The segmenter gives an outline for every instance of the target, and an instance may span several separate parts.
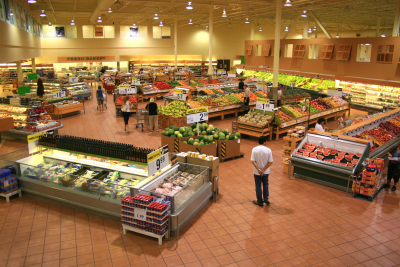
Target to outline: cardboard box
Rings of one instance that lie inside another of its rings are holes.
[[[183,163],[187,163],[187,158],[189,157],[177,156],[177,161]]]
[[[201,154],[210,155],[216,157],[217,155],[217,143],[203,146],[197,146],[189,145],[182,142],[185,141],[189,139],[191,137],[185,137],[188,139],[181,138],[180,142],[179,143],[179,151],[182,152],[187,152],[191,151],[194,152],[198,152]]]
[[[203,166],[202,165],[203,160],[199,158],[189,157],[187,159],[187,163],[190,164]]]
[[[235,139],[233,140],[218,140],[217,142],[218,146],[217,151],[217,156],[221,158],[222,159],[227,159],[240,156],[240,139]]]
[[[184,137],[180,138],[176,137],[172,137],[161,135],[161,146],[163,146],[168,145],[169,151],[170,152],[188,152],[180,150],[180,143],[184,144],[183,141],[185,141],[189,140],[190,137]]]
[[[372,180],[370,179],[374,179],[375,181],[377,173],[375,172],[371,172],[364,170],[363,173],[363,178],[366,178]]]
[[[367,177],[363,177],[362,182],[363,183],[369,185],[376,185],[376,181],[377,183],[376,179],[368,179]]]

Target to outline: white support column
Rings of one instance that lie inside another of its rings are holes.
[[[214,9],[213,4],[211,4],[209,10],[209,48],[209,65],[208,74],[213,76],[212,54],[213,56],[213,7]]]
[[[252,21],[251,26],[250,40],[254,40],[254,24]]]
[[[177,17],[175,14],[174,21],[174,47],[175,63],[175,69],[177,69],[177,52],[178,54],[177,49],[177,31],[178,33],[177,28],[178,26],[177,21]]]
[[[35,58],[31,58],[32,68],[32,73],[36,73],[36,63]]]
[[[279,69],[280,41],[281,21],[282,1],[283,0],[276,0],[276,16],[275,33],[274,52],[273,73],[273,87],[276,88],[278,87],[278,79]]]
[[[394,23],[392,36],[394,37],[399,36],[399,21],[400,5],[400,0],[398,0],[398,2],[395,15],[394,19]]]
[[[332,36],[330,34],[322,24],[318,18],[317,18],[313,12],[314,11],[308,10],[308,13],[312,15],[318,25],[322,30],[328,38],[332,38]]]
[[[380,37],[380,27],[381,17],[378,17],[377,24],[376,33],[376,37]]]
[[[316,27],[315,34],[315,38],[318,38],[318,27]]]
[[[308,25],[309,25],[308,21],[309,23],[308,18],[307,16],[304,20],[303,31],[303,37],[304,39],[308,39],[309,35],[308,37]]]
[[[287,37],[294,28],[297,23],[299,20],[301,16],[302,12],[296,17],[296,18],[292,25],[290,25],[289,30],[290,31],[287,31],[285,35],[284,35],[282,39],[286,39]]]
[[[19,87],[20,87],[24,86],[23,79],[23,75],[21,61],[16,61],[17,73],[18,88]]]

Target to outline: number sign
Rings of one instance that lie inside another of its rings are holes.
[[[151,176],[164,168],[169,165],[169,160],[168,145],[165,146],[147,155],[148,169],[148,176]]]
[[[208,111],[207,107],[203,107],[201,108],[191,109],[187,110],[187,122],[188,124],[197,123],[201,121],[205,121],[208,120]]]
[[[178,100],[186,101],[186,90],[180,89],[174,89],[174,98],[176,98]]]
[[[53,98],[60,98],[65,97],[65,91],[60,91],[56,93],[53,93]]]
[[[117,88],[119,89],[119,94],[137,94],[137,90],[135,86],[131,87],[131,85],[127,84],[123,84],[125,85],[121,85]]]
[[[261,98],[257,98],[256,103],[256,109],[266,111],[271,111],[272,113],[274,106],[274,100],[267,99]]]
[[[139,208],[134,208],[134,218],[138,220],[147,221],[147,210]]]

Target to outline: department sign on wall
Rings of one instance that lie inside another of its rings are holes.
[[[80,56],[78,57],[58,57],[58,62],[76,62],[91,61],[89,62],[98,61],[115,61],[115,56]]]

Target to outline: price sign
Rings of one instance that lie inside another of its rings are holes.
[[[265,82],[257,82],[257,86],[256,84],[257,90],[263,90],[263,89],[266,84]]]
[[[261,110],[267,111],[271,111],[272,113],[274,106],[274,100],[267,99],[261,98],[257,98],[256,105],[256,109]]]
[[[65,91],[60,91],[62,92],[53,93],[53,98],[60,98],[65,97]]]
[[[186,94],[187,90],[179,89],[174,89],[174,98],[176,98],[178,100],[186,101]]]
[[[147,210],[139,208],[134,208],[134,218],[138,220],[147,221]]]
[[[164,168],[169,165],[169,156],[168,145],[165,146],[147,155],[148,171],[148,176],[152,176],[153,175]]]
[[[236,73],[228,73],[228,77],[236,77]]]
[[[69,82],[72,83],[74,82],[78,82],[78,77],[72,77],[74,78],[69,78]]]
[[[140,79],[136,78],[132,78],[132,85],[140,85]]]
[[[201,108],[191,109],[187,110],[187,124],[197,123],[201,121],[205,121],[208,120],[208,111],[207,107],[203,107]]]
[[[121,85],[117,88],[119,89],[119,94],[136,94],[137,92],[137,90],[135,86],[131,87],[131,85],[127,84],[123,84],[125,85]]]

